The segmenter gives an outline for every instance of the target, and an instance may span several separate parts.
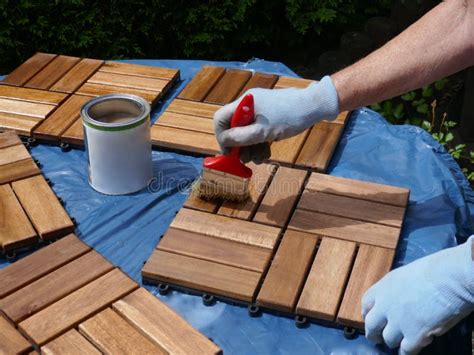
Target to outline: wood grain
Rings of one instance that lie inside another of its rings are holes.
[[[14,328],[5,318],[0,315],[0,353],[5,355],[12,354],[20,354],[32,349],[31,344],[23,337],[19,331]]]
[[[212,213],[216,213],[219,208],[222,202],[216,199],[210,200],[205,200],[197,196],[191,192],[188,197],[184,204],[184,207],[207,212]]]
[[[198,116],[213,119],[215,113],[218,109],[222,107],[221,105],[210,104],[206,103],[180,99],[176,99],[171,102],[171,104],[167,107],[166,111],[171,112],[194,116]]]
[[[203,101],[204,99],[223,75],[225,74],[225,68],[219,67],[210,66],[204,65],[200,70],[186,86],[179,95],[178,98],[182,99],[198,101]]]
[[[172,354],[221,354],[222,352],[219,347],[202,334],[196,330],[173,310],[144,289],[141,288],[113,304],[114,310],[118,312],[145,335],[156,343],[161,345],[165,350]]]
[[[118,62],[108,61],[100,68],[101,72],[124,74],[146,77],[165,79],[166,80],[171,81],[179,78],[179,70],[176,69],[159,67],[147,65],[134,64]]]
[[[345,240],[393,249],[395,249],[398,242],[400,232],[399,228],[392,227],[340,217],[333,216],[320,213],[297,209],[294,214],[289,224],[288,228],[318,235],[332,237]]]
[[[43,119],[29,116],[20,115],[9,113],[0,112],[0,129],[10,130],[22,135],[27,136],[31,136],[32,131],[39,123]]]
[[[284,167],[279,167],[253,219],[256,222],[282,227],[286,224],[295,205],[306,178],[307,172],[302,170],[292,169]]]
[[[102,353],[96,348],[80,334],[74,329],[72,329],[52,341],[41,347],[41,353],[45,355],[99,355]]]
[[[22,144],[21,140],[15,132],[10,130],[6,130],[4,131],[0,131],[0,149],[10,147],[15,145]]]
[[[24,159],[26,160],[21,160],[14,163],[4,165],[0,166],[0,184],[3,184],[15,181],[21,179],[28,178],[37,175],[41,173],[39,169],[32,159]]]
[[[120,87],[136,89],[153,91],[154,92],[161,92],[169,84],[168,80],[159,79],[157,78],[141,77],[137,76],[113,73],[108,73],[100,71],[94,74],[90,79],[89,77],[88,83],[100,84],[103,85]]]
[[[108,308],[79,325],[80,332],[104,354],[134,354],[138,355],[147,354],[168,354],[165,350],[144,336],[123,318],[110,308]]]
[[[22,86],[31,78],[42,69],[57,56],[54,54],[50,54],[38,52],[31,57],[10,73],[7,77],[3,79],[2,83],[18,86]]]
[[[69,143],[78,146],[82,146],[84,143],[84,131],[82,121],[82,119],[78,118],[78,119],[74,121],[71,125],[61,136],[61,141]]]
[[[36,344],[42,345],[80,323],[85,319],[136,289],[138,285],[118,269],[115,269],[56,302],[23,321],[19,325],[20,329],[29,335]]]
[[[272,249],[276,242],[280,233],[280,228],[258,224],[250,222],[193,210],[189,209],[181,209],[171,224],[171,227],[200,234],[234,241],[263,248]]]
[[[314,261],[298,302],[296,313],[299,314],[329,321],[334,321],[342,298],[347,280],[351,269],[352,263],[356,250],[356,243],[345,241],[324,237],[322,239]]]
[[[162,281],[168,283],[174,284],[189,288],[198,289],[212,294],[216,294],[248,302],[253,300],[260,277],[261,273],[221,264],[167,252],[156,249],[153,253],[151,257],[147,262],[142,270],[142,277],[146,280]]]
[[[352,197],[369,201],[378,202],[385,204],[403,207],[407,205],[409,193],[408,189],[400,187],[369,182],[316,173],[312,173],[305,189],[343,196]]]
[[[42,69],[29,80],[28,80],[24,86],[27,87],[48,90],[51,86],[68,72],[75,64],[79,62],[80,58],[61,55],[56,57],[50,62]]]
[[[158,126],[162,126],[190,131],[197,132],[205,133],[210,135],[214,135],[214,125],[212,120],[203,117],[186,115],[172,112],[164,112],[158,119],[154,124]]]
[[[98,84],[87,82],[76,91],[76,94],[80,94],[90,96],[97,96],[117,93],[118,94],[122,93],[136,95],[141,97],[153,106],[161,96],[161,91],[152,91],[139,89],[135,88],[115,86]]]
[[[293,313],[300,292],[304,284],[305,279],[312,262],[318,238],[310,234],[292,231],[287,231],[283,237],[258,295],[257,300],[257,304],[263,307],[274,309],[288,313]]]
[[[239,97],[244,94],[247,90],[254,88],[259,88],[272,89],[277,81],[279,77],[277,75],[258,72],[257,72],[253,74],[253,75],[247,83],[242,89],[237,96],[238,97]]]
[[[344,296],[337,318],[337,322],[344,325],[351,326],[362,329],[364,328],[363,321],[361,314],[362,305],[362,297],[367,290],[388,272],[390,271],[395,253],[393,250],[365,245],[360,245],[356,258]]]
[[[244,244],[181,230],[170,228],[158,245],[158,249],[164,251],[231,266],[248,270],[259,272],[263,272],[272,254],[270,250]]]
[[[57,106],[68,96],[61,93],[55,93],[42,90],[26,88],[22,87],[15,87],[7,85],[0,85],[0,97],[2,98],[18,100],[44,104],[48,104]]]
[[[28,151],[24,145],[22,144],[18,144],[20,145],[16,145],[1,149],[0,150],[0,166],[2,165],[9,164],[26,159],[31,159],[31,157]]]
[[[209,93],[206,97],[204,101],[208,103],[220,104],[224,105],[236,99],[238,95],[247,82],[252,76],[252,73],[249,71],[229,69],[217,83],[214,87]]]
[[[305,88],[309,85],[314,81],[306,79],[290,77],[282,76],[280,76],[274,87],[276,89],[293,87],[298,88]]]
[[[286,139],[272,142],[271,147],[271,155],[270,160],[275,161],[286,164],[292,165],[295,163],[298,156],[309,134],[309,129],[297,135]]]
[[[72,93],[76,91],[89,77],[99,69],[104,62],[102,60],[88,59],[86,58],[81,60],[70,70],[63,76],[52,86],[51,85],[50,91],[55,91],[59,92]]]
[[[20,202],[41,238],[45,240],[66,235],[74,230],[74,225],[70,218],[45,180],[41,175],[29,178],[12,182],[12,187]]]
[[[90,251],[89,247],[78,239],[75,235],[72,234],[55,242],[47,247],[43,248],[28,256],[17,261],[13,264],[1,270],[0,271],[0,298],[3,298],[49,273],[57,269],[71,261]]]
[[[55,105],[38,103],[4,98],[0,98],[0,112],[7,113],[11,113],[19,115],[29,116],[33,117],[44,118],[55,108]]]
[[[86,254],[76,259],[0,300],[0,309],[12,320],[17,323],[34,314],[108,272],[113,269],[113,265],[104,259],[101,255],[94,251],[91,251]]]
[[[5,250],[6,250],[34,243],[38,239],[37,235],[11,188],[8,184],[4,185],[0,185],[0,246]]]

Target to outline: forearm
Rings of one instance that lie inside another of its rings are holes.
[[[338,93],[340,111],[348,110],[363,106],[387,99],[420,87],[474,64],[474,0],[450,0],[440,4],[401,34],[379,49],[353,65],[333,75],[332,78]]]

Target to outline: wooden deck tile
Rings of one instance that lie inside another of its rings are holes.
[[[223,105],[229,103],[237,98],[237,96],[250,78],[252,77],[252,73],[249,71],[229,69],[217,83],[214,87],[209,93],[206,97],[204,101],[208,103],[221,104]]]
[[[193,132],[198,132],[205,133],[210,135],[214,135],[214,125],[212,120],[203,117],[186,115],[172,112],[164,112],[158,119],[155,123],[155,125],[185,130]]]
[[[353,269],[344,296],[337,318],[338,323],[362,329],[364,328],[361,312],[362,307],[361,304],[364,293],[375,283],[388,272],[390,271],[395,253],[393,250],[365,245],[361,245],[358,251]]]
[[[197,196],[191,192],[188,197],[184,204],[184,207],[207,212],[212,213],[216,213],[219,208],[221,204],[221,201],[214,199],[209,200],[205,200]]]
[[[299,314],[329,321],[334,321],[342,298],[345,287],[352,265],[353,258],[356,251],[356,243],[324,237],[322,239],[307,279],[297,305],[297,313]]]
[[[292,87],[297,88],[305,88],[313,82],[315,81],[306,79],[298,78],[281,76],[276,83],[274,87],[275,89],[282,88],[288,88]]]
[[[238,97],[239,97],[244,94],[247,90],[254,88],[259,88],[272,89],[277,81],[279,77],[277,75],[264,73],[256,72],[242,89],[237,96]]]
[[[51,86],[67,73],[77,62],[79,62],[80,58],[61,55],[59,55],[51,61],[42,69],[23,85],[27,87],[48,90]]]
[[[72,93],[76,91],[88,78],[100,68],[104,61],[101,60],[89,59],[86,58],[81,60],[73,67],[53,85],[50,89],[50,91],[55,91],[59,92]]]
[[[21,140],[16,133],[10,130],[6,130],[4,131],[0,131],[0,149],[20,144],[22,144]]]
[[[78,117],[71,125],[61,136],[61,141],[71,144],[79,146],[83,146],[84,144],[84,132],[83,128],[82,119]]]
[[[280,228],[273,227],[241,220],[231,218],[188,209],[182,209],[176,216],[170,226],[174,228],[223,239],[230,240],[246,244],[269,249],[273,248],[280,234]]]
[[[155,78],[164,79],[170,81],[175,80],[179,78],[179,70],[176,69],[159,67],[147,65],[125,63],[119,62],[110,61],[106,61],[104,65],[100,69],[101,72],[132,75],[137,76]]]
[[[12,182],[12,187],[20,202],[41,238],[45,240],[66,235],[74,230],[74,225],[52,190],[42,176],[37,176]]]
[[[18,144],[20,145],[16,145],[0,149],[0,166],[2,165],[9,164],[26,159],[31,159],[31,157],[28,151],[24,145],[22,144]]]
[[[0,314],[0,353],[5,355],[10,354],[17,354],[24,353],[32,348],[31,344],[22,336],[20,332],[3,317]]]
[[[74,329],[72,329],[52,341],[41,347],[41,353],[47,355],[65,355],[63,354],[72,355],[99,355],[102,353],[96,348],[85,338],[77,331]]]
[[[222,107],[221,105],[210,104],[206,103],[180,99],[174,99],[167,108],[165,112],[171,112],[188,115],[195,116],[205,117],[211,119],[213,119],[215,113],[218,109]]]
[[[178,98],[182,99],[198,101],[203,101],[204,99],[223,75],[225,74],[225,68],[219,67],[210,66],[204,65],[200,70],[186,86],[179,95]]]
[[[0,310],[4,312],[11,320],[17,323],[34,314],[108,272],[113,269],[113,265],[104,259],[101,255],[94,251],[91,251],[37,280],[27,285],[19,290],[0,300]]]
[[[0,98],[0,112],[35,117],[43,119],[55,108],[55,105],[30,102],[12,99]]]
[[[159,250],[182,255],[249,270],[259,272],[263,272],[272,254],[268,249],[266,249],[218,238],[210,237],[201,234],[170,228],[160,242],[158,246]]]
[[[307,172],[303,170],[292,169],[284,167],[280,167],[277,171],[252,221],[281,227],[286,224],[295,205],[306,178]]]
[[[17,87],[6,85],[0,85],[0,98],[11,99],[35,103],[55,105],[56,106],[63,102],[67,95],[60,93],[49,92],[47,91],[35,89],[21,87]]]
[[[222,352],[217,345],[196,330],[170,308],[149,293],[145,289],[141,288],[113,304],[113,308],[150,339],[159,344],[167,351],[172,354],[221,354]]]
[[[87,82],[79,88],[76,92],[76,94],[91,96],[95,97],[96,96],[111,94],[118,94],[123,93],[135,95],[140,96],[153,106],[161,96],[161,91],[156,91],[144,90],[135,88],[115,86],[98,84]]]
[[[252,302],[261,276],[261,273],[216,263],[159,250],[155,250],[150,258],[147,262],[142,270],[142,277],[147,280],[161,281],[182,286],[201,290],[212,294],[216,294],[248,302]]]
[[[160,92],[168,85],[169,81],[162,79],[129,75],[124,74],[110,73],[98,71],[92,77],[88,79],[88,83],[127,88],[152,91],[153,92]]]
[[[0,166],[0,184],[3,184],[15,181],[21,179],[28,178],[37,175],[41,173],[38,167],[32,159],[25,159],[13,163]]]
[[[163,348],[150,340],[143,335],[123,318],[110,308],[108,308],[79,325],[79,331],[104,354],[169,354]]]
[[[318,238],[310,234],[291,231],[287,231],[284,236],[270,267],[257,298],[257,304],[263,307],[274,309],[288,313],[292,313],[295,307],[300,292],[304,284],[305,279],[313,258]]]
[[[72,234],[55,242],[46,248],[41,249],[27,257],[19,260],[8,267],[0,270],[0,298],[3,298],[38,279],[86,253],[91,249],[88,246],[79,240],[76,236]]]
[[[296,161],[299,154],[309,134],[309,129],[297,135],[286,139],[278,141],[273,142],[271,145],[271,155],[270,160],[278,162],[285,164],[293,165]]]
[[[117,269],[115,269],[56,302],[23,321],[18,325],[37,345],[43,345],[59,335],[67,331],[95,313],[128,294],[139,286]]]
[[[38,240],[36,233],[11,188],[8,184],[0,186],[0,247],[6,250],[34,243],[35,240]]]
[[[54,54],[50,54],[38,52],[23,63],[13,71],[5,78],[3,79],[2,83],[18,86],[22,86],[31,78],[42,69],[57,56]]]
[[[0,129],[10,130],[22,135],[27,136],[31,136],[32,131],[39,123],[43,119],[29,116],[20,115],[9,113],[0,112]]]

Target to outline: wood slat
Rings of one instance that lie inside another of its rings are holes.
[[[28,151],[24,145],[23,144],[19,144],[17,145],[11,146],[6,148],[0,149],[0,166],[2,165],[9,164],[26,159],[31,159],[31,157]]]
[[[209,200],[205,200],[197,196],[191,192],[188,197],[184,204],[184,207],[207,212],[212,213],[216,213],[219,208],[222,202],[216,199]]]
[[[117,93],[118,94],[122,93],[136,95],[141,97],[153,106],[161,96],[161,91],[153,91],[145,90],[134,88],[97,84],[86,82],[76,92],[76,94],[91,96],[97,96]]]
[[[115,269],[56,302],[23,321],[18,325],[37,345],[42,345],[80,323],[85,319],[136,289],[138,285],[118,269]]]
[[[214,135],[167,127],[156,125],[152,125],[151,130],[151,142],[155,146],[185,151],[189,151],[206,155],[214,155],[220,152],[219,147]]]
[[[254,88],[259,88],[272,89],[277,81],[279,77],[277,75],[269,74],[258,72],[256,72],[242,89],[237,96],[238,97],[239,97],[244,94],[247,90]]]
[[[193,116],[170,112],[164,112],[158,119],[155,123],[155,125],[197,132],[205,133],[210,135],[214,135],[214,126],[213,121],[207,118],[202,117],[198,116]]]
[[[366,222],[309,211],[297,209],[294,214],[289,224],[288,228],[318,235],[332,237],[345,240],[393,249],[395,249],[398,242],[400,232],[399,228],[382,225]]]
[[[22,87],[15,87],[7,85],[0,85],[0,97],[2,98],[18,100],[44,104],[48,104],[58,106],[66,97],[66,95],[61,93],[55,93],[42,90],[26,88]]]
[[[156,67],[157,66],[134,64],[118,62],[108,61],[100,68],[101,72],[124,74],[145,77],[165,79],[166,80],[171,81],[179,78],[179,70],[170,68]]]
[[[12,187],[20,202],[41,238],[45,240],[66,235],[74,230],[74,225],[55,195],[45,180],[41,175],[29,178],[12,182]]]
[[[237,201],[224,201],[218,211],[218,214],[246,220],[251,220],[263,197],[272,176],[276,170],[276,166],[269,164],[263,164],[257,165],[249,162],[248,167],[252,169],[253,173],[249,188],[249,198],[244,201],[239,202]]]
[[[4,165],[0,166],[0,184],[3,184],[15,181],[21,179],[28,178],[37,175],[41,173],[38,167],[32,159],[24,159],[26,160],[21,160],[14,163]]]
[[[178,98],[182,99],[198,101],[203,101],[208,94],[219,80],[225,73],[225,68],[219,67],[210,66],[204,65],[200,70],[186,86],[179,95]]]
[[[361,313],[362,305],[362,298],[365,292],[391,269],[392,262],[395,254],[393,250],[365,245],[361,245],[358,251],[356,258],[344,296],[337,318],[338,323],[345,325],[363,329],[364,325]]]
[[[0,300],[0,309],[12,320],[17,323],[34,314],[78,289],[108,272],[113,269],[113,265],[104,259],[101,255],[94,251],[91,251],[86,254],[76,259],[39,279],[27,285],[19,290]]]
[[[221,354],[222,352],[219,347],[202,334],[196,330],[174,311],[144,289],[141,288],[113,304],[113,308],[150,339],[159,344],[168,352],[174,354]]]
[[[166,109],[167,112],[171,112],[194,116],[207,117],[205,118],[213,119],[215,112],[223,106],[218,105],[199,102],[181,99],[174,99]]]
[[[271,155],[270,160],[275,161],[286,164],[292,165],[295,163],[298,156],[309,134],[309,129],[297,135],[286,139],[278,141],[273,142],[271,145]]]
[[[73,122],[69,128],[61,135],[61,141],[78,146],[82,146],[84,143],[84,131],[82,121],[82,119],[78,118],[77,120]]]
[[[5,250],[25,246],[23,245],[33,244],[38,238],[35,231],[32,226],[21,206],[9,185],[0,185],[0,246]]]
[[[343,196],[351,197],[380,203],[402,207],[406,207],[408,200],[409,190],[405,188],[357,180],[334,176],[330,176],[317,173],[312,173],[305,189]]]
[[[11,113],[15,114],[40,118],[45,118],[55,107],[55,105],[37,103],[11,99],[0,98],[0,112],[7,113]]]
[[[10,354],[20,354],[32,349],[31,344],[23,337],[19,331],[14,328],[5,318],[0,315],[0,353],[5,355]]]
[[[297,313],[299,314],[329,321],[334,321],[340,304],[356,250],[356,243],[324,237],[321,241],[314,261],[298,302],[297,309]]]
[[[22,135],[27,136],[31,136],[32,131],[39,123],[43,119],[29,116],[20,115],[9,113],[0,112],[0,129],[10,130]]]
[[[220,104],[224,105],[236,99],[238,95],[247,82],[252,76],[252,73],[249,71],[229,69],[217,83],[214,87],[209,93],[206,97],[204,101],[208,103]]]
[[[91,249],[88,246],[79,240],[75,235],[73,234],[53,243],[49,246],[41,249],[34,253],[24,258],[17,261],[13,264],[4,269],[0,270],[0,298],[3,298],[16,291],[28,284],[38,279],[86,253]]]
[[[51,61],[42,69],[29,80],[28,80],[24,86],[27,87],[47,90],[56,82],[68,72],[73,66],[79,62],[80,58],[61,55],[56,57]]]
[[[287,88],[291,87],[298,88],[305,88],[309,85],[314,81],[306,79],[290,77],[282,76],[280,76],[274,87],[276,89]]]
[[[158,249],[164,251],[231,266],[258,272],[263,272],[271,256],[271,252],[267,249],[252,246],[244,244],[181,230],[170,228],[158,245]]]
[[[10,147],[15,145],[22,144],[21,140],[15,132],[10,130],[6,130],[4,131],[0,131],[0,149]]]
[[[273,260],[270,267],[257,298],[257,304],[261,306],[289,313],[293,312],[300,292],[304,284],[305,279],[312,262],[318,238],[313,235],[305,233],[291,231],[287,231],[284,236]]]
[[[3,79],[2,83],[18,86],[22,86],[31,78],[53,60],[57,55],[38,52],[31,57],[10,73],[7,77]]]
[[[104,354],[169,354],[162,347],[154,343],[144,336],[123,318],[110,308],[108,308],[79,325],[79,331]]]
[[[278,238],[280,232],[280,228],[258,224],[250,222],[193,210],[189,209],[181,209],[171,224],[171,227],[200,234],[234,241],[246,244],[269,249],[273,248]]]
[[[59,337],[48,343],[41,348],[41,353],[45,355],[99,355],[102,353],[96,348],[80,334],[74,329],[72,329],[67,332]]]
[[[248,302],[253,300],[260,279],[261,273],[207,261],[163,251],[157,249],[153,253],[151,257],[147,262],[142,270],[142,277],[146,280],[163,281],[165,282],[224,296]]]
[[[154,92],[160,92],[168,86],[169,82],[168,80],[130,75],[104,72],[98,70],[92,77],[88,79],[88,83],[92,83],[97,84],[135,89],[146,90]]]
[[[63,92],[68,93],[72,93],[76,91],[88,78],[100,68],[104,61],[100,60],[90,59],[85,58],[80,60],[76,65],[63,76],[52,86],[51,85],[50,91]]]
[[[286,224],[295,205],[306,178],[307,172],[302,170],[292,169],[284,167],[280,167],[277,171],[253,219],[254,221],[262,223],[281,227]]]

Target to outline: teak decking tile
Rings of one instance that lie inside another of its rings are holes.
[[[221,104],[225,104],[229,103],[237,98],[237,96],[252,76],[252,73],[249,71],[230,69],[226,71],[226,72],[209,93],[205,98],[204,102],[208,103]]]
[[[18,86],[22,86],[37,73],[41,70],[54,59],[58,55],[38,52],[31,57],[13,71],[5,78],[1,82],[6,84]]]
[[[31,344],[25,339],[21,333],[0,314],[0,354],[17,354],[24,353],[32,348]]]
[[[177,98],[183,99],[199,101],[203,101],[204,99],[213,88],[217,82],[225,73],[225,68],[219,67],[207,66],[203,66],[199,71],[182,91]]]
[[[50,91],[55,91],[59,92],[72,93],[76,91],[87,79],[101,67],[104,62],[105,61],[92,59],[85,58],[80,60],[74,67],[57,81],[50,89]]]
[[[56,57],[43,68],[29,80],[23,85],[27,87],[40,89],[47,90],[73,67],[77,63],[79,62],[80,58],[61,55]]]
[[[102,354],[98,349],[93,346],[90,342],[77,331],[74,329],[72,329],[67,332],[43,346],[41,349],[41,353],[47,355],[61,355],[65,354],[74,355],[98,355]]]

